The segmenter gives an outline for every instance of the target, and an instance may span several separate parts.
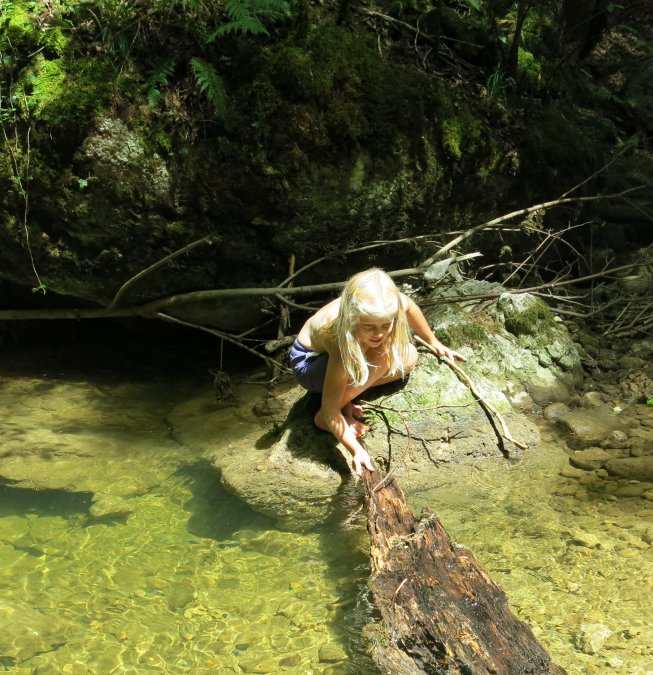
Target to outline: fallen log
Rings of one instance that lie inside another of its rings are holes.
[[[481,567],[470,550],[452,541],[435,515],[430,512],[418,520],[407,506],[403,492],[392,476],[366,470],[364,477],[368,510],[368,526],[371,542],[371,588],[384,625],[381,635],[368,634],[373,658],[382,672],[394,675],[442,674],[481,675],[541,674],[562,675],[567,671],[551,662],[551,658],[535,637],[530,627],[515,617],[509,609],[506,595]]]

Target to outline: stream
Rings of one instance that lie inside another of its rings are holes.
[[[366,654],[362,630],[375,616],[366,585],[369,568],[365,521],[344,522],[361,504],[361,485],[353,480],[344,485],[329,519],[319,527],[300,533],[283,531],[224,490],[214,469],[202,454],[178,443],[167,421],[168,412],[193,394],[212,385],[204,368],[188,369],[178,353],[147,361],[147,350],[117,359],[115,352],[96,353],[73,343],[53,349],[26,344],[15,348],[0,370],[0,566],[0,670],[13,673],[240,673],[365,674],[377,672]],[[519,462],[491,460],[444,470],[438,485],[407,497],[416,511],[426,506],[437,513],[453,540],[466,544],[509,597],[511,609],[530,626],[556,662],[571,673],[653,674],[653,563],[651,494],[627,490],[629,481],[596,483],[570,467],[565,442],[550,422],[538,419],[544,443]],[[239,406],[249,406],[264,391],[260,385],[239,386]],[[643,404],[635,413],[645,417],[649,412]],[[244,425],[234,408],[234,423]]]

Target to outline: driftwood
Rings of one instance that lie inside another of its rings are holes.
[[[506,595],[481,567],[471,551],[452,541],[435,515],[431,512],[418,521],[407,506],[403,493],[393,477],[365,471],[364,478],[368,508],[368,526],[371,542],[371,588],[384,625],[383,632],[375,637],[370,630],[373,658],[382,671],[393,675],[444,674],[486,675],[537,674],[563,675],[567,671],[553,663],[528,626],[513,615],[508,606]]]

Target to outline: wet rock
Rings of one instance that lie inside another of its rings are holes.
[[[67,640],[65,636],[65,624],[52,616],[12,601],[0,600],[0,624],[3,628],[0,632],[0,652],[3,658],[3,665],[10,665],[28,661],[35,656],[42,653],[52,651],[66,644]]]
[[[592,655],[598,653],[604,646],[607,639],[612,635],[613,631],[607,626],[601,623],[583,623],[580,627],[576,637],[576,644],[583,653]]]
[[[597,443],[605,438],[622,423],[609,406],[604,406],[589,410],[585,409],[579,409],[573,410],[559,418],[558,422],[564,429],[578,440],[587,444],[592,444]]]
[[[618,497],[640,497],[644,493],[646,489],[643,484],[633,484],[631,485],[625,485],[617,488],[614,493]]]
[[[653,454],[648,456],[619,458],[610,460],[605,464],[605,468],[611,475],[623,478],[633,479],[645,481],[653,481]]]
[[[559,402],[548,404],[544,409],[543,413],[544,419],[550,420],[554,420],[559,418],[566,414],[570,411],[569,407],[565,403]]]
[[[606,439],[606,442],[617,443],[621,443],[626,441],[628,437],[624,431],[616,429],[609,433]]]
[[[191,586],[187,584],[175,584],[170,586],[166,595],[166,604],[171,611],[176,612],[183,608],[187,605],[194,601],[196,596],[195,589]]]
[[[593,533],[587,532],[578,528],[567,531],[566,535],[570,537],[569,542],[573,545],[594,549],[595,548],[600,548],[602,543],[600,539],[595,535]]]
[[[605,404],[605,396],[599,392],[593,391],[589,391],[582,395],[581,401],[581,405],[586,408],[592,408],[601,406]]]
[[[242,672],[258,674],[269,674],[278,672],[278,662],[271,658],[268,659],[242,659],[237,662]]]
[[[279,666],[283,668],[289,668],[298,666],[301,662],[301,657],[296,654],[289,656],[285,657],[279,660]]]
[[[89,509],[89,513],[92,518],[97,519],[126,518],[133,512],[133,508],[129,504],[124,498],[115,495],[98,493],[94,496],[93,501]]]
[[[597,447],[591,447],[587,449],[574,452],[570,459],[571,464],[578,468],[588,470],[595,470],[601,468],[606,462],[615,457],[604,449]]]
[[[347,656],[346,652],[341,647],[334,645],[326,645],[319,649],[318,659],[320,663],[333,663],[345,660]]]

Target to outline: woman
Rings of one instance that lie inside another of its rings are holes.
[[[362,406],[353,403],[354,399],[368,388],[404,378],[416,365],[418,354],[410,340],[409,328],[432,346],[439,355],[452,359],[466,360],[463,355],[445,346],[435,337],[422,312],[413,300],[400,292],[390,277],[382,270],[374,268],[355,275],[347,283],[340,297],[324,306],[309,318],[300,331],[290,352],[290,363],[298,383],[310,391],[322,392],[322,404],[315,416],[315,424],[320,428],[331,432],[353,455],[353,467],[358,475],[362,475],[362,467],[374,470],[369,456],[358,440],[369,428],[356,418],[362,413]]]

